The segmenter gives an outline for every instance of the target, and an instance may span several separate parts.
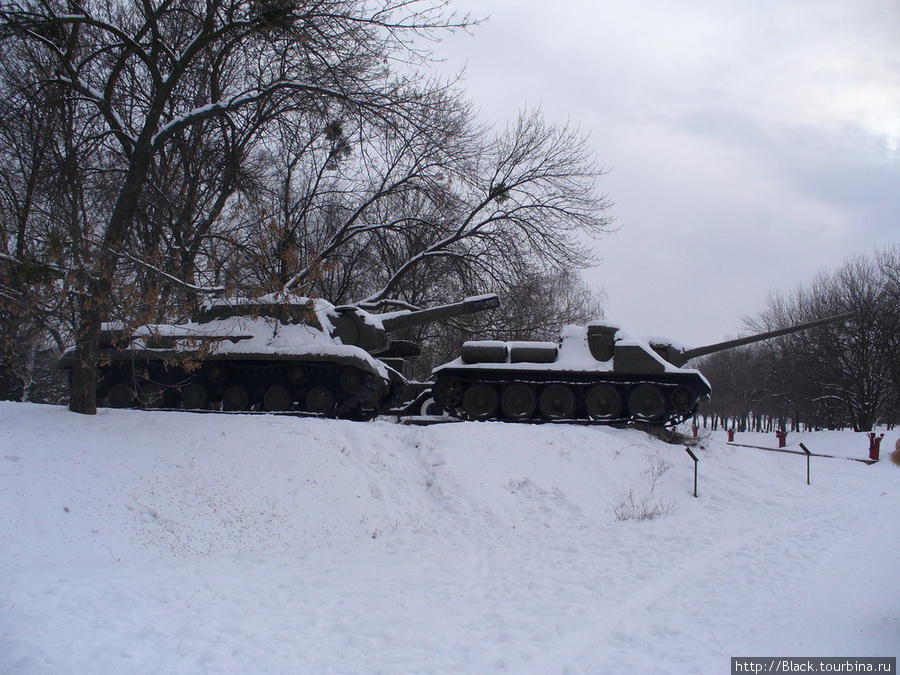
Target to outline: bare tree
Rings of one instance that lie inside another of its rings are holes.
[[[887,422],[893,425],[900,421],[900,245],[894,244],[876,253],[876,262],[880,273],[884,279],[883,307],[885,313],[881,321],[881,337],[887,357],[892,387],[889,416]]]
[[[583,139],[572,129],[546,125],[538,110],[522,115],[516,125],[497,137],[473,124],[468,106],[448,90],[431,90],[434,114],[427,125],[406,129],[332,123],[326,130],[313,126],[291,125],[303,131],[277,145],[283,154],[273,157],[271,188],[251,217],[250,235],[257,245],[248,248],[246,269],[254,276],[241,285],[263,291],[294,289],[338,302],[358,301],[368,308],[419,307],[488,291],[501,293],[504,307],[487,326],[476,318],[456,322],[455,327],[421,329],[408,337],[431,346],[431,360],[449,355],[475,327],[495,337],[555,338],[563,325],[601,316],[600,304],[577,277],[577,270],[593,260],[585,240],[608,229],[607,201],[594,190],[599,173]],[[285,276],[291,265],[297,266],[295,274]]]
[[[47,208],[46,195],[59,187],[64,180],[65,168],[58,163],[56,133],[64,119],[63,110],[54,105],[43,105],[28,87],[3,86],[5,94],[0,101],[0,382],[5,382],[5,396],[28,400],[38,354],[46,350],[61,347],[68,328],[54,318],[65,310],[59,292],[63,282],[63,270],[59,263],[63,229],[61,213]],[[23,66],[22,54],[8,52],[0,64],[0,82],[10,83],[11,74],[19,72]]]
[[[599,313],[599,305],[575,275],[592,260],[589,238],[608,229],[607,200],[595,192],[599,172],[578,130],[546,124],[538,110],[522,114],[515,124],[499,135],[477,126],[469,105],[450,83],[423,78],[413,66],[422,56],[411,40],[470,25],[467,17],[457,21],[444,4],[425,1],[296,0],[135,2],[25,0],[4,5],[0,13],[4,95],[17,94],[34,125],[48,111],[40,131],[29,136],[9,177],[8,216],[3,216],[4,293],[32,292],[24,314],[69,317],[59,339],[70,333],[77,346],[79,366],[73,371],[70,408],[94,413],[96,343],[102,320],[136,323],[177,319],[205,293],[299,292],[341,302],[357,300],[370,307],[426,305],[485,291],[498,291],[513,299],[505,319],[490,326],[463,321],[448,329],[448,336],[480,327],[501,334],[547,337],[564,323]],[[33,257],[48,280],[39,299],[21,280]],[[23,134],[16,130],[3,152],[13,152]],[[36,199],[16,202],[30,184]],[[27,325],[20,311],[13,322],[21,330]],[[40,242],[30,252],[21,248],[24,241]]]
[[[788,418],[802,416],[814,425],[834,426],[848,424],[857,431],[868,431],[888,413],[894,390],[893,369],[896,358],[896,330],[899,308],[892,300],[896,295],[896,285],[869,256],[849,259],[837,272],[821,274],[809,284],[798,289],[790,296],[772,296],[769,308],[756,322],[757,327],[765,329],[782,327],[852,311],[853,317],[845,321],[782,337],[776,342],[769,363],[784,401],[780,407],[781,415]]]
[[[451,259],[480,278],[501,282],[512,277],[519,271],[540,271],[583,268],[593,261],[591,250],[581,237],[601,234],[609,228],[610,220],[605,213],[610,203],[596,192],[595,181],[599,174],[586,144],[575,130],[546,124],[539,110],[521,114],[516,124],[472,157],[471,169],[460,176],[454,190],[425,216],[436,215],[415,220],[427,226],[418,251],[406,259],[367,300],[374,302],[390,297],[406,275],[412,270]]]
[[[415,126],[427,106],[413,80],[395,77],[388,66],[390,60],[410,60],[410,37],[467,25],[447,15],[444,3],[392,0],[373,4],[350,0],[299,0],[135,2],[27,0],[5,3],[0,11],[0,35],[5,53],[17,53],[17,88],[31,89],[66,113],[54,141],[63,173],[53,206],[67,223],[65,284],[72,300],[79,365],[73,370],[70,408],[76,412],[95,413],[95,354],[101,321],[117,314],[117,306],[141,267],[171,281],[190,285],[189,273],[181,267],[144,254],[174,246],[192,267],[202,266],[198,241],[207,239],[221,212],[232,208],[242,186],[239,176],[256,152],[263,152],[267,126],[296,110],[320,119],[323,124],[356,114],[380,119],[386,124]],[[164,203],[178,176],[191,176],[180,202]],[[200,209],[185,214],[182,203],[201,187],[207,192]],[[199,154],[183,152],[197,142],[209,153],[199,166],[189,164]],[[221,169],[206,175],[202,172],[217,164]]]

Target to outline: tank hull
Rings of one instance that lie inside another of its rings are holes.
[[[696,370],[676,367],[656,354],[648,344],[632,338],[613,326],[596,323],[585,326],[568,326],[561,335],[559,342],[521,342],[471,341],[464,344],[459,358],[434,370],[434,400],[448,413],[465,419],[531,422],[587,422],[613,424],[636,422],[658,425],[673,425],[693,416],[700,401],[709,397],[710,387],[705,378]]]
[[[348,356],[322,355],[235,354],[213,355],[158,353],[149,350],[131,349],[122,351],[104,350],[99,360],[97,397],[101,405],[122,408],[130,407],[239,410],[298,411],[354,419],[367,419],[377,414],[381,402],[388,397],[395,382],[381,370],[372,367],[367,359]]]
[[[495,295],[478,296],[430,309],[373,314],[351,305],[338,307],[321,299],[274,295],[254,299],[228,298],[203,304],[190,322],[140,326],[130,331],[118,324],[103,324],[97,354],[98,404],[114,407],[145,407],[220,410],[296,411],[350,419],[369,419],[397,405],[398,399],[413,394],[407,378],[388,362],[402,363],[402,356],[418,352],[409,345],[389,338],[391,331],[494,308],[500,302]],[[77,362],[74,349],[63,356],[58,367],[70,370]]]

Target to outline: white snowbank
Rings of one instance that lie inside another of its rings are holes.
[[[465,423],[421,427],[268,416],[109,411],[87,418],[50,406],[0,403],[0,672],[21,674],[238,673],[728,673],[731,655],[896,656],[900,642],[900,489],[900,469],[886,462],[870,466],[854,461],[814,457],[808,487],[805,457],[725,445],[717,434],[698,446],[700,498],[693,499],[693,463],[682,447],[663,444],[639,432],[598,427]],[[813,452],[865,458],[868,444],[864,434],[790,434],[789,447],[802,440]],[[737,441],[774,447],[775,437],[739,435]],[[658,511],[654,520],[618,519],[643,509]],[[896,435],[889,432],[883,447],[892,448]]]

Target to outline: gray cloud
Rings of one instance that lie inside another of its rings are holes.
[[[661,0],[558,0],[552,3],[508,0],[471,1],[472,12],[492,17],[469,36],[450,37],[434,49],[448,73],[467,66],[463,83],[485,121],[501,125],[514,118],[519,108],[540,106],[551,121],[576,123],[588,135],[600,164],[611,171],[599,183],[612,200],[620,231],[597,244],[605,263],[585,275],[593,286],[607,289],[610,317],[640,332],[665,333],[698,344],[738,331],[741,317],[760,312],[771,289],[787,292],[822,269],[837,267],[847,255],[868,253],[900,236],[900,4],[893,0],[822,0],[785,3],[694,0],[672,3]]]

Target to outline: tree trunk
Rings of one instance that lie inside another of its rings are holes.
[[[97,381],[96,359],[101,321],[99,313],[96,309],[84,310],[76,344],[77,361],[71,370],[70,383],[70,397],[69,410],[78,413],[92,415],[97,414],[97,401],[96,397]]]

